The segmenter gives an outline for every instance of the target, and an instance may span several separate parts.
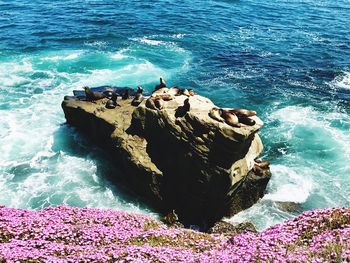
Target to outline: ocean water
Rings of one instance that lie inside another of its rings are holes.
[[[113,186],[108,179],[115,167],[98,148],[89,145],[84,137],[66,125],[60,104],[64,96],[85,85],[94,86],[109,84],[135,87],[141,84],[149,93],[162,75],[169,84],[191,87],[200,94],[207,96],[220,106],[255,109],[266,124],[260,131],[265,147],[262,158],[271,161],[272,176],[265,197],[252,207],[227,220],[237,222],[247,220],[254,222],[260,230],[290,218],[298,213],[284,211],[277,202],[293,202],[298,204],[300,211],[318,208],[350,205],[350,2],[346,0],[283,0],[279,1],[237,0],[178,1],[168,0],[153,1],[73,0],[54,1],[42,0],[0,0],[0,205],[22,208],[35,209],[61,204],[94,207],[108,207],[157,216],[139,198],[119,184]]]

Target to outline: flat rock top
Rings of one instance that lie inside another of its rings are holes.
[[[170,101],[164,101],[164,109],[159,110],[159,115],[167,115],[175,124],[175,120],[183,117],[175,117],[175,113],[178,108],[179,107],[184,105],[184,101],[188,98],[190,105],[190,111],[187,113],[191,119],[195,119],[206,126],[216,127],[228,135],[232,134],[232,133],[241,135],[246,137],[262,128],[263,122],[257,116],[249,117],[257,123],[253,126],[243,125],[240,128],[236,127],[232,127],[228,124],[219,122],[209,117],[208,112],[214,107],[216,107],[212,101],[202,96],[198,95],[190,96],[181,95],[176,97]],[[131,124],[132,114],[136,107],[131,105],[132,98],[125,100],[118,99],[118,106],[114,109],[107,109],[105,106],[107,99],[103,99],[93,102],[82,100],[65,100],[65,104],[67,107],[80,108],[87,112],[91,113],[97,117],[102,119],[111,124],[115,125],[116,129],[125,132]],[[139,106],[151,111],[157,111],[146,108],[145,104],[146,98]]]
[[[102,119],[111,124],[115,125],[115,127],[123,131],[130,127],[132,112],[134,111],[135,107],[131,105],[132,99],[122,100],[118,100],[118,104],[121,106],[117,106],[115,109],[108,109],[104,106],[109,99],[102,99],[93,102],[82,100],[65,100],[64,102],[66,107],[75,108],[80,108],[85,111],[94,115],[97,117]]]

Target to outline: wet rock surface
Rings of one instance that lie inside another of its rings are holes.
[[[263,194],[271,175],[267,167],[264,173],[257,174],[254,170],[255,161],[263,149],[261,139],[257,133],[264,123],[256,116],[251,117],[255,124],[251,126],[232,127],[224,122],[220,122],[210,117],[209,113],[212,108],[217,107],[209,99],[199,95],[189,96],[181,95],[162,101],[162,110],[146,107],[147,97],[137,106],[132,106],[133,94],[126,99],[117,98],[117,107],[106,109],[108,98],[92,101],[85,100],[83,94],[75,92],[76,97],[70,97],[66,96],[62,104],[67,123],[81,130],[97,143],[110,152],[112,157],[126,171],[125,176],[131,188],[139,194],[145,197],[164,214],[174,209],[179,217],[179,221],[187,225],[193,224],[198,225],[203,229],[207,229],[224,216],[232,215],[253,205]]]
[[[302,212],[302,208],[300,203],[290,202],[280,202],[276,201],[275,203],[280,210],[291,213],[300,213]]]

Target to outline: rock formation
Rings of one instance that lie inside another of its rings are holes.
[[[264,174],[256,174],[253,169],[255,160],[263,149],[261,140],[257,133],[264,123],[256,116],[251,117],[256,123],[252,126],[232,127],[225,123],[217,121],[209,117],[208,113],[215,106],[211,100],[199,95],[189,96],[179,95],[170,100],[162,102],[165,107],[161,110],[147,108],[145,100],[136,107],[131,105],[132,98],[118,101],[119,106],[114,109],[105,108],[107,98],[92,102],[76,97],[66,97],[62,104],[67,123],[83,131],[96,142],[109,151],[124,170],[129,184],[132,189],[149,200],[163,212],[166,213],[174,209],[179,216],[179,220],[186,225],[193,224],[199,225],[205,229],[211,226],[224,216],[232,215],[253,205],[263,194],[271,175],[268,169]]]

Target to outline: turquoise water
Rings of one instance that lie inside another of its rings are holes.
[[[260,132],[265,146],[263,157],[271,161],[273,175],[264,198],[251,208],[230,219],[234,221],[251,220],[261,229],[296,215],[281,210],[276,202],[287,201],[299,203],[302,210],[327,207],[350,205],[350,17],[350,1],[311,0],[274,1],[266,3],[257,0],[235,1],[135,1],[80,1],[70,0],[53,2],[46,0],[21,1],[0,1],[0,204],[12,207],[35,209],[60,204],[95,207],[108,207],[156,215],[130,192],[119,185],[113,186],[108,179],[114,168],[99,149],[88,145],[85,138],[66,125],[60,105],[63,96],[85,85],[96,86],[107,84],[135,86],[142,85],[150,92],[161,75],[170,84],[193,87],[198,93],[209,97],[218,105],[228,107],[242,107],[256,110],[266,124]]]

